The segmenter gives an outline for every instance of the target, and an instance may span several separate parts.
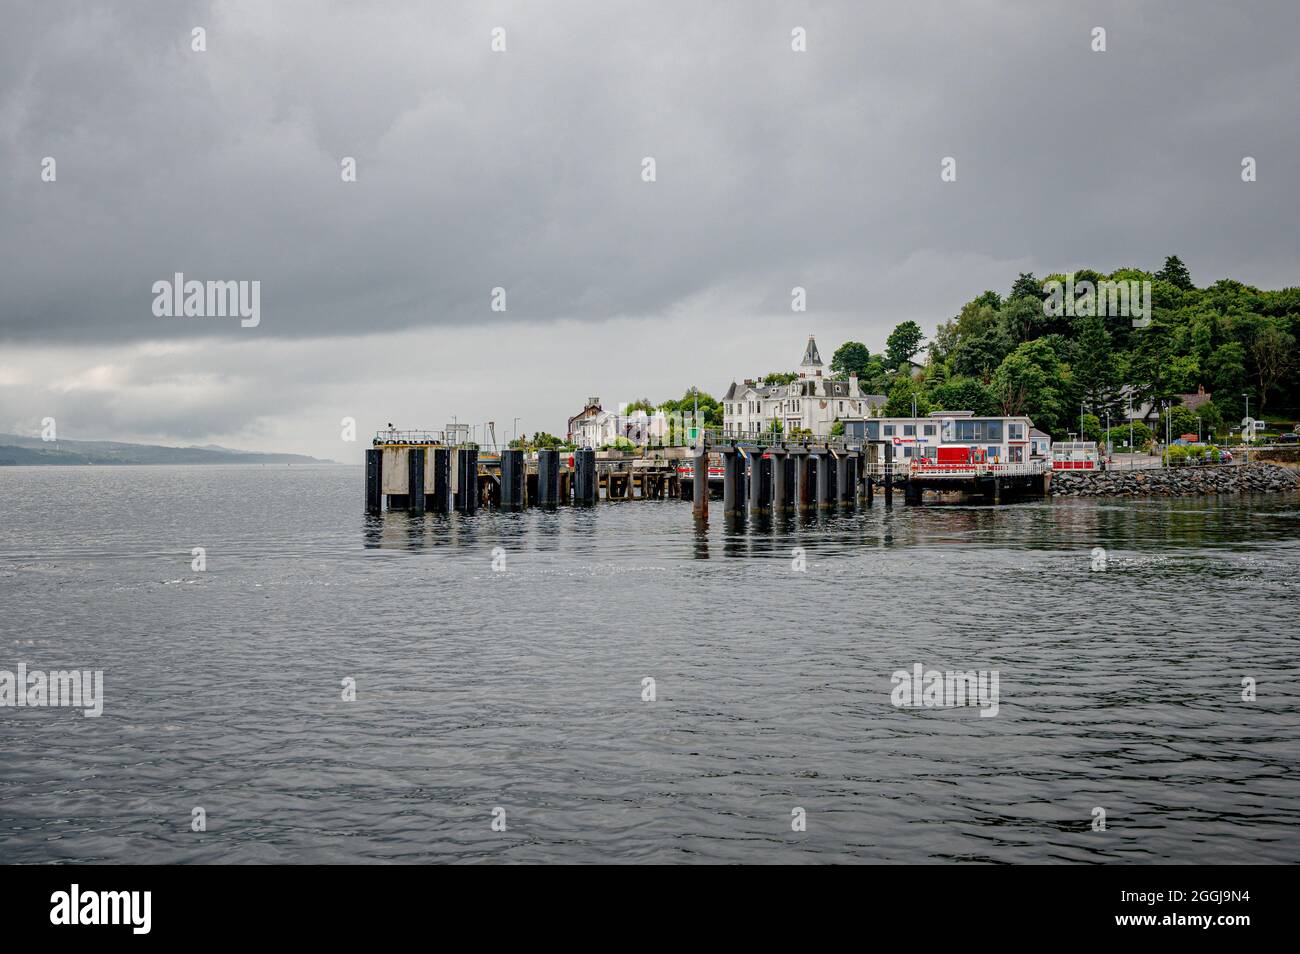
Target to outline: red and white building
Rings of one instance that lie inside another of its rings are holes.
[[[893,443],[895,461],[916,461],[920,464],[960,460],[992,464],[1027,464],[1036,459],[1045,459],[1051,441],[1041,432],[1036,432],[1028,416],[976,416],[969,411],[935,411],[924,417],[887,417],[845,421],[845,438],[849,441],[880,441]]]

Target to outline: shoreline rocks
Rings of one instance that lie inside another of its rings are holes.
[[[1163,469],[1098,471],[1094,472],[1058,472],[1053,474],[1050,493],[1054,497],[1194,496],[1259,492],[1295,492],[1300,490],[1300,475],[1284,467],[1266,463],[1253,463],[1249,465],[1220,465],[1179,467]]]

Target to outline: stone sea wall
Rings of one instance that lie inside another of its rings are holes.
[[[1091,472],[1059,472],[1052,475],[1051,496],[1072,497],[1186,496],[1256,492],[1297,492],[1300,488],[1300,475],[1284,467],[1266,463],[1236,466],[1196,466],[1140,470],[1118,470]]]

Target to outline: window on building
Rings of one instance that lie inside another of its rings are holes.
[[[913,424],[905,424],[903,427],[903,436],[914,437],[916,433],[916,426]]]
[[[891,424],[886,424],[888,425],[884,425],[883,430],[884,436],[891,437],[895,435],[895,425]]]
[[[924,427],[924,435],[928,437],[935,436],[937,431],[937,426],[933,424],[926,424]]]
[[[1007,426],[1008,430],[1008,440],[1024,440],[1024,425],[1020,423],[1009,422]]]

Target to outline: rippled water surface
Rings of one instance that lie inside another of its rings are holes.
[[[1300,502],[1294,496],[907,507],[786,520],[735,530],[717,517],[702,531],[680,501],[619,503],[545,513],[365,517],[359,467],[0,468],[0,669],[103,669],[106,712],[96,720],[71,710],[0,708],[0,860],[8,862],[705,861],[1292,862],[1300,848],[1300,662],[1297,657]],[[983,719],[974,708],[895,709],[891,673],[914,666],[1000,672],[999,714]],[[206,547],[207,571],[191,570],[191,548]],[[206,810],[208,831],[189,830],[193,807]],[[807,831],[791,831],[792,808],[806,809]],[[1244,676],[1257,680],[1257,701],[1242,701]],[[341,701],[343,679],[356,679],[356,702]],[[1093,547],[1106,549],[1107,570],[1093,572]],[[490,828],[495,807],[506,809],[506,832]],[[1094,808],[1105,808],[1107,831],[1092,831]],[[643,678],[655,679],[656,701],[642,701]],[[493,548],[504,551],[504,572],[493,571]]]

